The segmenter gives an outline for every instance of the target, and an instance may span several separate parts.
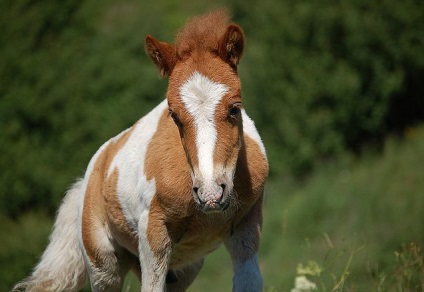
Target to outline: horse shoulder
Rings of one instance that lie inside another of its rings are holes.
[[[244,110],[242,111],[243,125],[244,146],[240,151],[238,164],[236,172],[236,183],[245,185],[243,192],[253,192],[256,196],[263,192],[264,185],[269,171],[269,166],[264,145],[252,119],[247,114]]]
[[[167,214],[171,217],[179,218],[188,216],[188,210],[192,205],[191,187],[192,181],[189,167],[186,159],[186,155],[182,146],[180,135],[177,127],[169,116],[167,111],[162,114],[158,123],[158,129],[155,133],[150,142],[146,153],[145,168],[146,179],[155,181],[156,188],[150,212],[163,212]],[[167,219],[172,220],[172,218]]]

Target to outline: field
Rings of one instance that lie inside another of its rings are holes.
[[[358,161],[347,158],[332,165],[323,167],[302,184],[275,180],[269,182],[265,203],[263,237],[260,255],[266,291],[290,291],[294,286],[294,280],[301,266],[310,268],[310,273],[306,272],[307,276],[318,285],[319,291],[364,291],[424,291],[423,245],[424,241],[424,179],[424,128],[410,130],[406,143],[400,144],[394,139],[387,141],[382,155],[366,155]],[[193,287],[192,291],[212,291],[215,283],[219,283],[228,288],[231,284],[231,275],[230,262],[222,249],[206,261],[206,267]],[[319,277],[317,267],[321,271]]]
[[[370,150],[359,159],[345,157],[332,164],[323,166],[301,183],[272,177],[268,183],[264,211],[263,238],[260,253],[260,262],[264,278],[265,291],[289,291],[294,287],[295,276],[304,275],[318,286],[318,291],[423,291],[424,279],[423,250],[424,236],[423,229],[424,191],[424,127],[408,130],[402,143],[394,138],[388,139],[381,155]],[[49,217],[38,213],[29,213],[16,222],[2,217],[0,223],[0,229],[4,235],[0,250],[1,283],[0,290],[5,292],[16,281],[28,273],[37,260],[46,242],[52,222]],[[216,291],[217,285],[224,290],[230,290],[232,273],[231,263],[223,247],[207,258],[205,266],[189,291]],[[124,291],[138,291],[138,281],[130,275],[126,282]]]

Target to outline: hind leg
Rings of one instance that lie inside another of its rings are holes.
[[[110,250],[106,251],[104,250],[97,253],[95,258],[88,256],[86,261],[87,263],[89,275],[92,291],[121,291],[125,277],[130,267],[122,263],[127,262],[128,255],[123,251]]]
[[[94,224],[82,230],[82,244],[84,248],[84,256],[90,280],[92,291],[121,291],[125,276],[130,268],[131,261],[134,257],[129,254],[129,252],[119,247],[108,235],[110,234],[106,228],[99,228],[99,224]]]
[[[167,292],[176,292],[185,291],[192,283],[198,274],[203,265],[203,259],[201,260],[181,269],[176,271],[168,272],[167,281]]]

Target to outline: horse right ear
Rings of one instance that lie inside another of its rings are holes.
[[[170,76],[175,66],[177,58],[175,45],[170,44],[165,42],[161,42],[149,35],[147,35],[145,41],[145,48],[147,53],[156,65],[160,71],[162,77],[166,75]]]
[[[225,35],[221,38],[219,46],[219,52],[220,57],[236,70],[244,49],[244,34],[242,28],[235,24],[230,24],[227,29]]]

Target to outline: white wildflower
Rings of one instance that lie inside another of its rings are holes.
[[[314,283],[308,280],[305,276],[301,275],[302,276],[297,276],[295,279],[295,288],[291,289],[291,292],[309,292],[316,289],[317,285]]]

